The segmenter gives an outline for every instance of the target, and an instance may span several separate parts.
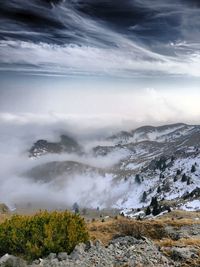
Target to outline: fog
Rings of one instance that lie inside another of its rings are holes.
[[[40,208],[60,208],[71,207],[75,201],[87,207],[108,207],[114,204],[118,198],[123,198],[130,188],[128,183],[123,181],[119,184],[113,184],[113,178],[111,174],[102,175],[94,172],[81,175],[73,174],[69,177],[63,174],[48,182],[41,180],[37,181],[25,175],[31,168],[53,161],[73,161],[92,166],[96,168],[109,169],[127,156],[126,150],[118,150],[106,156],[95,157],[90,152],[93,147],[100,145],[113,145],[104,138],[123,130],[131,130],[139,126],[152,124],[157,125],[181,122],[192,124],[198,124],[200,113],[200,109],[198,104],[199,94],[198,88],[194,86],[192,94],[185,88],[173,90],[165,87],[161,90],[152,87],[148,87],[137,90],[132,89],[126,82],[124,90],[118,90],[122,85],[113,89],[114,85],[109,90],[105,88],[100,91],[97,84],[97,90],[88,89],[83,91],[78,89],[69,91],[65,89],[51,90],[46,88],[41,91],[36,87],[32,90],[16,88],[15,90],[2,90],[0,102],[0,160],[1,164],[0,173],[0,202],[6,202],[10,207],[19,206],[26,206],[30,203]],[[83,148],[86,154],[82,155],[64,153],[59,155],[55,154],[46,155],[35,159],[29,157],[28,151],[37,140],[44,139],[53,142],[58,142],[61,134],[65,134],[74,138]]]
[[[54,161],[73,161],[99,168],[109,168],[127,156],[126,151],[114,152],[105,157],[101,156],[95,157],[89,152],[91,148],[97,144],[109,144],[109,142],[105,142],[102,134],[100,138],[94,131],[89,134],[82,129],[83,135],[79,134],[75,134],[76,130],[74,123],[74,131],[69,131],[69,125],[62,120],[60,121],[47,120],[41,119],[30,121],[30,116],[28,121],[18,116],[14,116],[8,115],[1,118],[0,137],[0,159],[1,163],[0,174],[0,202],[4,202],[12,208],[16,207],[30,208],[30,202],[32,207],[43,208],[68,208],[72,206],[74,202],[81,203],[81,206],[92,207],[94,208],[98,206],[106,207],[111,205],[116,197],[123,193],[112,187],[112,175],[102,175],[95,173],[88,173],[84,175],[78,175],[72,174],[71,177],[66,177],[65,174],[51,179],[47,182],[41,180],[37,181],[25,175],[26,172],[37,166]],[[78,141],[88,153],[82,156],[81,155],[64,153],[60,154],[50,154],[42,156],[38,158],[30,158],[28,151],[36,140],[41,139],[55,142],[59,141],[59,136],[64,133],[76,138]],[[89,136],[90,140],[85,137]]]

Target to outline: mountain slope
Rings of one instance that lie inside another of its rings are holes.
[[[74,139],[66,135],[61,135],[60,137],[60,141],[58,142],[50,142],[46,140],[39,140],[35,142],[29,151],[29,156],[32,157],[36,157],[44,155],[50,153],[58,153],[58,154],[63,152],[74,153],[81,153],[82,148],[81,147]]]
[[[175,200],[175,207],[182,207],[188,202],[197,199],[196,194],[190,195],[200,188],[200,126],[181,124],[166,125],[157,127],[150,126],[146,126],[127,132],[121,132],[104,140],[109,141],[110,145],[99,145],[94,147],[88,152],[84,151],[84,145],[82,147],[70,139],[66,138],[67,142],[65,144],[63,137],[59,143],[51,143],[46,140],[43,150],[43,142],[37,141],[30,150],[33,157],[50,153],[56,154],[75,151],[79,156],[76,160],[69,160],[51,161],[41,164],[29,170],[26,174],[30,178],[47,183],[50,181],[54,181],[61,176],[66,180],[78,175],[83,182],[87,175],[92,176],[90,190],[94,190],[93,194],[87,194],[88,186],[81,188],[83,197],[88,197],[91,206],[98,205],[104,207],[107,205],[118,208],[138,208],[147,207],[150,203],[153,197],[157,197],[158,201],[164,200],[169,201]],[[101,188],[100,183],[97,189],[95,182],[97,177],[101,177],[102,183],[108,185]],[[111,163],[109,167],[104,163],[111,160]],[[86,158],[90,159],[88,163],[83,163]],[[96,197],[101,195],[101,200]],[[113,161],[113,158],[118,160]],[[102,160],[104,164],[100,163]]]

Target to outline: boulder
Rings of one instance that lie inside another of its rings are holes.
[[[14,255],[5,254],[4,256],[0,258],[0,267],[27,267],[27,265],[25,261],[20,258],[13,256]]]
[[[172,259],[176,261],[184,261],[188,259],[194,258],[198,258],[198,251],[196,249],[184,247],[172,247],[171,254],[172,252]]]
[[[65,252],[62,252],[58,253],[58,257],[57,255],[58,260],[63,261],[68,259],[68,254]]]

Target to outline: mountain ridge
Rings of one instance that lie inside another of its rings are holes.
[[[98,145],[93,146],[89,152],[84,150],[84,145],[75,141],[75,147],[82,147],[81,154],[79,149],[73,151],[73,155],[77,155],[75,159],[69,159],[65,160],[64,154],[63,159],[58,162],[50,160],[46,163],[40,164],[25,174],[29,177],[47,183],[58,178],[66,181],[78,175],[80,182],[84,184],[86,177],[91,176],[89,183],[94,183],[95,187],[91,184],[91,189],[83,190],[82,197],[86,198],[90,196],[91,207],[95,203],[102,207],[109,204],[111,207],[125,209],[134,209],[146,207],[150,204],[152,198],[155,197],[160,201],[164,199],[168,201],[175,200],[179,209],[186,201],[185,196],[192,193],[196,189],[200,187],[200,125],[189,125],[182,123],[166,125],[156,127],[152,126],[143,126],[129,132],[123,131],[117,136],[112,136],[105,139],[105,141],[110,141],[109,145],[102,145],[102,142]],[[99,186],[95,184],[97,178],[101,177],[101,181],[108,186],[96,195],[96,197],[102,196],[99,200],[95,198],[95,192]],[[97,167],[96,163],[102,160],[107,161],[113,158],[117,159],[108,167],[105,166]],[[69,156],[72,150],[67,147],[72,142],[67,142],[64,149],[52,154],[67,153]],[[47,151],[39,156],[36,150],[36,160],[40,160],[40,156],[44,156],[53,151]],[[92,197],[86,190],[94,190],[94,194]],[[195,198],[191,196],[187,201]]]

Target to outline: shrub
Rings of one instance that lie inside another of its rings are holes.
[[[13,254],[17,256],[20,256],[28,260],[32,260],[39,257],[43,257],[47,255],[52,252],[56,253],[64,251],[70,253],[78,243],[87,241],[89,237],[84,220],[79,216],[66,211],[64,212],[50,212],[45,211],[36,214],[32,216],[25,216],[15,215],[5,221],[4,223],[0,224],[0,255],[4,255],[6,253]]]

